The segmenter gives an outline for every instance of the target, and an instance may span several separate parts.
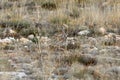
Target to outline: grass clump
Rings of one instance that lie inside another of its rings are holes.
[[[29,1],[24,5],[27,7],[27,11],[30,12],[35,11],[36,10],[36,6],[35,8],[36,4],[35,1]]]
[[[4,2],[0,4],[0,8],[3,9],[8,9],[12,8],[14,4],[11,2]]]
[[[57,15],[49,18],[51,19],[50,20],[49,19],[50,23],[60,25],[64,24],[68,24],[70,20],[69,17],[63,14],[59,14],[61,15]]]
[[[23,28],[27,28],[30,27],[31,24],[27,21],[21,20],[22,21],[16,20],[12,21],[1,21],[0,23],[1,27],[5,28],[6,27],[11,27],[16,30],[19,31]]]
[[[77,18],[80,16],[80,12],[78,8],[74,7],[70,13],[70,15],[69,13],[70,17]]]
[[[26,29],[23,28],[20,32],[20,35],[27,37],[29,36],[27,35],[33,34],[34,35],[38,34],[38,29],[33,27],[30,27]]]
[[[0,71],[13,71],[13,70],[10,65],[10,64],[7,59],[3,58],[5,59],[1,59],[0,62]]]
[[[45,9],[52,10],[57,9],[57,5],[54,1],[48,0],[49,1],[45,1],[41,3],[41,7]]]
[[[98,61],[97,60],[96,58],[88,55],[77,54],[73,54],[69,56],[65,56],[62,61],[68,63],[72,64],[76,62],[80,62],[79,63],[84,65],[85,66],[92,66],[96,65]]]

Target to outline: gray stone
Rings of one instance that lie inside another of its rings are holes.
[[[112,67],[106,70],[105,73],[113,73],[120,74],[120,66],[115,66],[113,67]]]
[[[84,30],[77,33],[79,34],[77,35],[82,36],[86,36],[91,33],[89,30]]]
[[[34,37],[34,35],[32,34],[28,36],[28,39],[32,40]]]
[[[98,55],[99,53],[98,48],[95,47],[89,51],[89,54],[94,55]]]
[[[0,75],[4,75],[7,74],[5,75],[15,76],[21,78],[28,76],[23,72],[0,72]]]

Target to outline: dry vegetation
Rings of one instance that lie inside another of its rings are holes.
[[[120,20],[120,0],[0,0],[0,53],[1,51],[0,59],[0,80],[119,80],[120,78]],[[2,74],[1,72],[24,72],[26,75],[19,76],[17,75],[12,77],[8,74]]]

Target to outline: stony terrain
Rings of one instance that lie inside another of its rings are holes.
[[[120,0],[0,0],[0,53],[0,80],[120,80]]]

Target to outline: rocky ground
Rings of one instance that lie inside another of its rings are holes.
[[[0,7],[1,16],[0,17],[0,56],[0,80],[120,80],[120,37],[119,14],[118,16],[119,11],[113,10],[112,14],[108,9],[114,4],[106,3],[100,7],[98,6],[96,7],[102,11],[98,13],[94,7],[97,5],[92,6],[90,2],[86,7],[84,1],[80,0],[71,0],[73,3],[65,1],[66,2],[61,2],[61,0],[55,2],[51,0],[46,1],[40,0],[21,0],[23,1],[15,0],[1,0]],[[94,9],[96,16],[93,17],[94,13]],[[98,2],[93,0],[94,3],[99,3]],[[71,7],[71,5],[74,6],[75,7]],[[105,4],[109,4],[108,6]],[[73,8],[73,10],[70,9]],[[89,13],[92,12],[92,16],[91,13]]]
[[[119,80],[120,78],[119,73],[120,75],[120,58],[119,60],[120,54],[120,35],[118,35],[114,33],[108,33],[105,35],[98,37],[90,37],[85,34],[89,34],[89,32],[86,33],[86,29],[82,31],[78,32],[78,36],[74,37],[63,37],[66,39],[61,39],[64,34],[61,34],[62,36],[55,38],[51,38],[43,36],[39,37],[39,35],[37,38],[38,42],[36,43],[32,42],[32,39],[36,38],[32,34],[27,37],[29,38],[25,38],[21,37],[20,39],[16,39],[11,36],[7,37],[4,38],[0,40],[1,47],[0,66],[1,71],[0,73],[1,77],[0,78],[3,80],[19,80],[17,79],[24,80],[68,80],[76,80],[80,79],[80,80],[84,79],[86,80],[91,79],[89,80],[97,79],[102,80],[100,79],[106,80],[110,80],[108,79],[115,80]],[[13,34],[11,33],[7,33],[11,35]]]

